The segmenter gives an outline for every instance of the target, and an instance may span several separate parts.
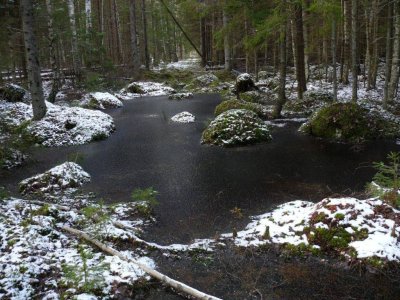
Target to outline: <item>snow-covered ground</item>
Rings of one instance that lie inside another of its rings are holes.
[[[293,201],[281,205],[271,212],[253,218],[254,220],[242,231],[238,232],[236,238],[231,234],[224,234],[225,238],[233,238],[236,245],[245,247],[252,246],[259,246],[267,243],[288,244],[296,245],[305,244],[317,249],[336,251],[340,254],[350,259],[363,259],[375,257],[390,261],[400,262],[400,212],[378,199],[374,198],[363,200],[352,198],[327,198],[318,203],[299,201]]]
[[[193,123],[195,120],[195,116],[190,113],[185,111],[186,112],[182,112],[175,115],[171,118],[172,121],[178,123]]]
[[[107,92],[93,92],[95,93],[90,93],[85,96],[82,105],[84,107],[98,109],[115,108],[122,107],[123,103],[115,96]]]
[[[84,144],[94,140],[104,139],[110,135],[115,129],[114,123],[112,117],[102,112],[76,107],[63,107],[46,102],[47,110],[46,116],[41,121],[32,121],[27,128],[30,133],[44,146],[60,146]],[[23,122],[30,121],[33,115],[31,105],[23,103],[11,103],[4,101],[0,101],[0,117],[8,124],[15,126],[20,126]]]
[[[146,96],[160,96],[169,95],[175,93],[174,89],[165,85],[164,83],[150,82],[133,82],[116,94],[115,95],[118,99],[125,100],[130,100],[134,98]]]

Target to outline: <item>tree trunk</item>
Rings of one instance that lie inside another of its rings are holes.
[[[281,115],[282,108],[286,101],[285,89],[286,87],[286,65],[287,61],[286,48],[286,33],[287,31],[286,24],[285,24],[281,26],[281,33],[279,41],[279,74],[280,72],[279,79],[279,84],[278,99],[273,115],[274,118],[279,118]]]
[[[68,11],[69,15],[70,27],[72,35],[72,41],[71,39],[72,47],[72,54],[73,66],[75,75],[79,82],[81,75],[81,62],[79,57],[78,48],[77,30],[75,16],[75,9],[74,0],[68,0]]]
[[[358,24],[357,20],[358,8],[358,0],[352,0],[352,19],[351,26],[352,30],[351,39],[352,40],[351,47],[352,69],[353,82],[352,83],[352,101],[357,103],[358,76],[358,70],[357,49],[358,48],[357,41],[358,30],[357,28]]]
[[[349,15],[351,15],[350,8],[350,1],[352,0],[344,0],[344,52],[343,71],[342,82],[345,84],[349,84],[349,75],[351,51],[350,50],[350,19]]]
[[[137,38],[136,17],[136,6],[135,4],[136,0],[130,0],[129,4],[130,22],[130,38],[131,36],[130,43],[131,41],[132,65],[133,71],[135,76],[138,74],[140,66],[140,56]]]
[[[148,47],[148,41],[147,24],[146,11],[146,7],[145,0],[142,0],[142,13],[143,31],[143,36],[144,48],[145,62],[145,66],[148,71],[150,68],[150,61]]]
[[[92,11],[91,0],[85,0],[85,23],[86,35],[88,36],[90,31],[92,27],[92,17],[91,19]]]
[[[224,58],[225,66],[224,64],[225,70],[229,71],[232,69],[231,60],[231,52],[229,40],[229,36],[227,30],[227,28],[229,21],[226,10],[224,8],[223,11],[223,26],[225,31],[224,36]]]
[[[400,19],[399,12],[400,14],[399,6],[400,0],[395,0],[397,1],[393,1],[394,9],[394,38],[393,51],[391,67],[391,75],[388,90],[388,103],[393,102],[395,97],[399,79],[399,69],[400,35]]]
[[[53,73],[53,83],[51,91],[49,95],[48,102],[54,103],[57,94],[60,88],[60,74],[57,62],[56,49],[56,41],[54,32],[53,21],[53,9],[51,0],[46,0],[46,5],[48,17],[47,23],[48,27],[49,49],[50,58],[50,62]]]
[[[307,24],[308,20],[307,15],[308,17],[307,10],[309,4],[307,0],[303,3],[305,3],[305,9],[302,10],[303,27],[304,47],[304,56],[305,72],[306,82],[308,82],[309,78],[310,69],[309,68],[309,57],[310,57],[309,40],[308,28]]]
[[[37,47],[36,38],[34,32],[34,15],[33,2],[30,0],[20,0],[22,24],[25,48],[27,65],[29,86],[31,91],[33,115],[33,120],[41,120],[46,114],[46,110],[47,110],[44,98],[41,76],[40,72],[39,55]]]
[[[301,5],[295,5],[295,20],[296,46],[296,57],[297,55],[296,62],[297,62],[296,69],[296,73],[298,85],[297,88],[298,93],[298,97],[300,100],[303,99],[303,93],[307,90],[306,83],[305,67],[304,58],[304,45],[303,30],[302,9]]]
[[[387,20],[386,25],[387,29],[386,36],[386,45],[385,74],[384,95],[384,107],[387,108],[387,104],[391,101],[389,101],[388,91],[391,74],[391,67],[392,45],[392,11],[393,7],[392,4],[392,0],[388,0],[387,3]]]
[[[336,30],[337,32],[336,25],[336,19],[334,18],[332,22],[332,42],[331,40],[332,46],[332,59],[333,71],[332,75],[333,91],[333,101],[336,102],[337,100],[337,70],[336,66],[337,62],[336,43],[336,34],[337,36]]]

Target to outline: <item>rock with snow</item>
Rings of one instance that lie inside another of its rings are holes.
[[[102,112],[76,107],[63,107],[46,102],[47,110],[46,116],[42,119],[38,121],[31,121],[32,115],[32,106],[22,103],[9,103],[4,101],[0,101],[0,115],[7,124],[13,126],[18,126],[27,121],[31,122],[27,129],[29,133],[33,136],[38,143],[47,146],[63,146],[83,144],[90,142],[107,138],[114,131],[115,127],[112,117]]]
[[[124,105],[123,104],[118,98],[111,94],[107,92],[94,92],[96,93],[91,93],[86,96],[82,106],[86,108],[99,109],[116,108],[121,107]]]
[[[224,146],[230,146],[252,144],[271,140],[268,126],[257,116],[257,114],[251,111],[243,109],[233,109],[222,113],[215,118],[203,132],[201,142],[203,143]]]
[[[258,90],[258,89],[255,85],[253,80],[250,74],[246,73],[242,73],[244,74],[240,74],[236,79],[235,90],[236,94],[240,94],[245,92]]]
[[[90,175],[84,171],[82,167],[75,163],[71,162],[66,162],[40,174],[36,175],[20,182],[19,186],[21,194],[43,194],[62,191],[73,188],[77,188],[90,181]]]
[[[189,93],[179,93],[173,94],[168,97],[171,100],[180,100],[193,98],[193,93],[187,92]]]
[[[199,85],[205,87],[210,85],[215,82],[219,82],[217,81],[219,80],[217,76],[211,73],[206,73],[206,74],[199,76],[194,79],[194,82]]]
[[[115,96],[122,100],[128,100],[139,97],[146,96],[161,96],[174,94],[176,92],[172,87],[167,86],[163,83],[151,82],[133,82],[123,89],[117,94]]]
[[[175,115],[171,118],[172,121],[178,123],[193,123],[195,120],[195,116],[190,113],[186,111],[184,112],[182,112]]]
[[[18,85],[10,83],[6,83],[8,84],[1,85],[0,88],[0,100],[2,99],[9,102],[25,102],[29,100],[30,96],[29,92],[25,90],[25,89]]]
[[[342,255],[350,260],[377,258],[383,261],[400,261],[400,212],[381,200],[376,198],[361,200],[354,198],[327,198],[316,204],[303,201],[292,201],[279,206],[271,212],[255,217],[253,222],[248,225],[245,230],[238,232],[234,240],[237,246],[259,246],[267,243],[286,244],[309,247],[310,251],[320,251]],[[226,237],[233,237],[229,233]]]
[[[313,100],[323,102],[332,102],[334,97],[333,93],[330,91],[329,91],[322,89],[311,89],[304,92],[303,97],[306,100]]]
[[[2,158],[0,166],[5,169],[11,169],[22,165],[28,156],[20,151],[20,150],[8,147],[5,149],[0,149],[0,151],[4,151],[3,152],[1,156]]]
[[[387,117],[387,113],[381,114],[381,111],[375,111],[354,103],[348,103],[334,103],[323,107],[314,113],[307,123],[303,124],[300,129],[301,131],[315,136],[337,141],[352,142],[357,142],[374,139],[385,138],[393,138],[400,135],[400,119],[391,119]]]

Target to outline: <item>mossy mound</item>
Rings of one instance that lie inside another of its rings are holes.
[[[28,94],[26,90],[19,86],[14,84],[7,84],[0,86],[0,99],[3,99],[9,102],[23,102]]]
[[[227,100],[222,102],[216,107],[215,111],[215,115],[217,116],[229,110],[236,109],[244,109],[252,111],[257,114],[260,118],[265,119],[271,118],[271,110],[267,107],[257,103],[250,103],[232,99],[233,100]]]
[[[323,90],[308,90],[303,94],[303,98],[310,101],[313,100],[313,101],[328,102],[333,102],[333,100],[334,96],[332,92],[327,91]]]
[[[268,127],[257,115],[257,114],[251,111],[243,109],[233,109],[222,113],[214,120],[210,124],[203,133],[201,142],[203,143],[224,146],[230,146],[252,144],[267,141],[271,139]]]
[[[361,142],[359,141],[381,138],[392,138],[399,135],[400,129],[400,124],[387,120],[382,116],[375,112],[371,112],[364,108],[354,103],[335,103],[322,108],[314,114],[308,122],[302,125],[301,131],[318,137],[347,142]]]
[[[315,111],[328,104],[326,102],[315,99],[302,99],[304,100],[288,101],[286,102],[283,107],[282,111],[282,115],[286,117],[308,117]]]
[[[141,87],[141,86],[135,83],[133,83],[129,84],[126,88],[126,92],[137,94],[145,94],[145,92]]]

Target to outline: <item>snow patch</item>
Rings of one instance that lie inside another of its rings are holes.
[[[193,123],[195,120],[195,116],[190,113],[186,111],[184,112],[179,113],[175,115],[170,119],[174,122],[181,123]]]

